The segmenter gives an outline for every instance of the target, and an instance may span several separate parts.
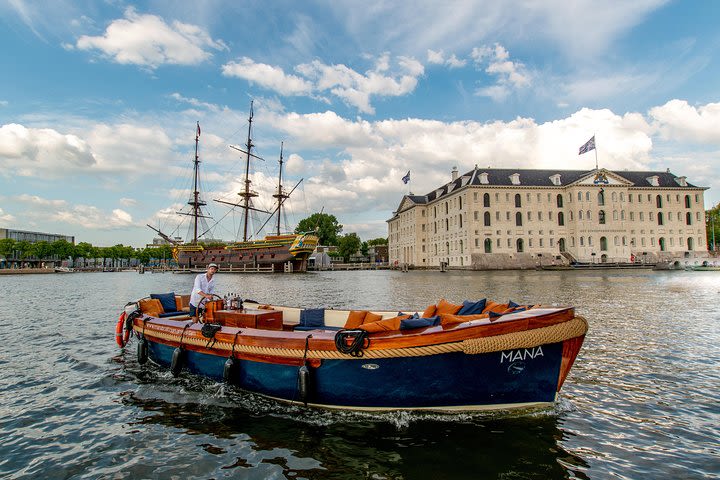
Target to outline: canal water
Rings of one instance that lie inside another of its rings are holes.
[[[187,374],[177,378],[156,367],[137,365],[134,344],[124,353],[114,343],[114,325],[125,302],[155,292],[190,292],[192,275],[118,273],[0,276],[0,478],[113,478],[374,479],[719,478],[720,464],[720,272],[594,271],[546,272],[402,272],[389,271],[327,272],[287,275],[217,275],[219,292],[234,292],[261,302],[314,306],[420,310],[442,298],[455,302],[486,297],[501,301],[574,305],[591,323],[587,339],[555,407],[528,412],[442,415],[402,412],[383,414],[338,413],[290,407]]]

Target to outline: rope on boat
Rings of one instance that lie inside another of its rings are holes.
[[[223,350],[249,354],[290,358],[333,359],[360,359],[406,357],[414,357],[456,352],[462,352],[466,354],[478,354],[530,347],[559,342],[584,335],[588,329],[588,322],[583,316],[577,316],[569,321],[545,327],[518,332],[466,340],[458,342],[418,347],[412,347],[391,349],[363,350],[363,357],[356,357],[336,351],[326,350],[309,350],[305,353],[303,349],[291,349],[255,346],[224,342],[218,342],[214,345],[213,350]],[[182,336],[152,329],[149,336],[167,341],[176,342]],[[181,341],[185,345],[192,345],[205,348],[205,338],[186,337]]]

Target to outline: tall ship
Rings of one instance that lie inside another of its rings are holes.
[[[220,243],[216,241],[203,241],[202,238],[210,229],[201,232],[200,228],[208,217],[203,209],[207,204],[201,198],[199,187],[199,161],[198,149],[200,130],[198,122],[195,140],[195,155],[193,165],[193,191],[190,199],[187,203],[190,207],[190,212],[176,212],[190,217],[192,222],[192,241],[183,242],[164,233],[151,225],[147,225],[164,239],[174,245],[173,256],[180,269],[192,271],[205,268],[208,263],[216,263],[221,271],[238,271],[303,272],[307,271],[308,259],[318,244],[318,237],[314,232],[296,233],[282,233],[281,222],[284,203],[300,183],[302,179],[287,193],[282,186],[283,151],[281,146],[277,189],[273,196],[276,200],[274,211],[266,211],[255,207],[252,199],[260,195],[251,188],[250,171],[251,158],[260,158],[252,152],[254,145],[252,139],[253,105],[251,101],[249,118],[247,141],[244,149],[230,145],[236,150],[240,151],[245,157],[244,188],[238,193],[240,200],[237,204],[220,200],[215,201],[241,209],[242,219],[242,239],[228,244]],[[267,215],[267,219],[258,231],[262,230],[275,217],[273,233],[261,239],[253,239],[249,230],[250,212],[257,212]]]

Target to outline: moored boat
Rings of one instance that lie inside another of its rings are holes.
[[[308,309],[244,302],[239,309],[224,309],[222,300],[208,303],[203,322],[194,323],[185,310],[189,299],[170,293],[163,299],[145,299],[128,304],[117,324],[118,343],[123,347],[132,331],[138,338],[138,360],[142,364],[149,360],[178,374],[183,370],[233,384],[245,390],[284,401],[329,408],[361,410],[416,410],[455,411],[514,408],[552,405],[582,345],[588,326],[585,319],[576,315],[573,307],[520,306],[511,303],[501,304],[484,300],[455,305],[443,300],[422,312],[410,315],[395,311]]]

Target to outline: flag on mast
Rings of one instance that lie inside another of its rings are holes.
[[[595,136],[593,135],[586,143],[579,148],[579,155],[581,155],[595,149]]]
[[[406,175],[403,177],[402,178],[403,183],[406,184],[410,181],[410,171],[408,171]]]

